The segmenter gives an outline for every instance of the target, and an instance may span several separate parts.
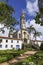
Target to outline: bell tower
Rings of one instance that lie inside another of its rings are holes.
[[[26,27],[26,23],[25,14],[23,10],[20,17],[20,24],[21,34],[21,38],[23,42],[24,44],[24,42],[27,43],[28,43],[29,35],[29,34]]]
[[[22,9],[22,12],[20,18],[20,28],[22,29],[26,29],[26,23],[24,11]]]
[[[26,22],[24,10],[23,9],[20,17],[20,22],[21,34],[21,39],[24,40],[24,39],[26,36],[25,37],[26,29]]]

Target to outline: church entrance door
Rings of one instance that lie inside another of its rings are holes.
[[[27,39],[25,38],[24,37],[24,42],[27,43]]]

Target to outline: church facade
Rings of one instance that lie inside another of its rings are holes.
[[[11,48],[19,49],[20,48],[21,49],[22,48],[22,44],[29,44],[30,40],[29,32],[27,31],[26,26],[26,21],[24,11],[22,11],[20,18],[20,30],[15,32],[13,32],[9,31],[8,37],[4,37],[0,36],[0,50],[13,49]]]

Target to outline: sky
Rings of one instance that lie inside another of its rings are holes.
[[[31,20],[36,16],[36,12],[40,11],[38,9],[38,0],[9,0],[8,3],[8,4],[14,8],[15,10],[15,14],[12,15],[16,17],[15,18],[20,22],[20,17],[22,10],[24,10],[26,19],[27,24],[28,22],[29,24]],[[19,28],[19,26],[16,26],[17,31]]]
[[[19,19],[20,21],[20,15],[23,9],[25,11],[26,19],[26,20],[29,19],[33,19],[36,14],[36,11],[38,11],[38,6],[37,8],[38,4],[38,0],[9,0],[8,3],[9,5],[13,6],[13,7],[15,10],[15,15],[14,15],[18,21]]]
[[[42,32],[43,35],[43,26],[41,26],[35,23],[34,17],[36,16],[36,12],[39,12],[38,5],[38,0],[9,0],[8,3],[8,5],[12,6],[15,10],[15,14],[12,15],[17,19],[17,21],[21,22],[20,21],[20,17],[22,10],[24,10],[26,18],[26,25],[28,28],[29,25],[33,25],[36,29],[37,30]],[[19,26],[16,26],[16,29],[19,29]]]

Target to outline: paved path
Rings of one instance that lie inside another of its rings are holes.
[[[1,63],[0,64],[1,65],[11,65],[11,64],[19,62],[30,55],[33,55],[37,52],[35,51],[28,51],[26,52],[20,56],[7,62]]]

